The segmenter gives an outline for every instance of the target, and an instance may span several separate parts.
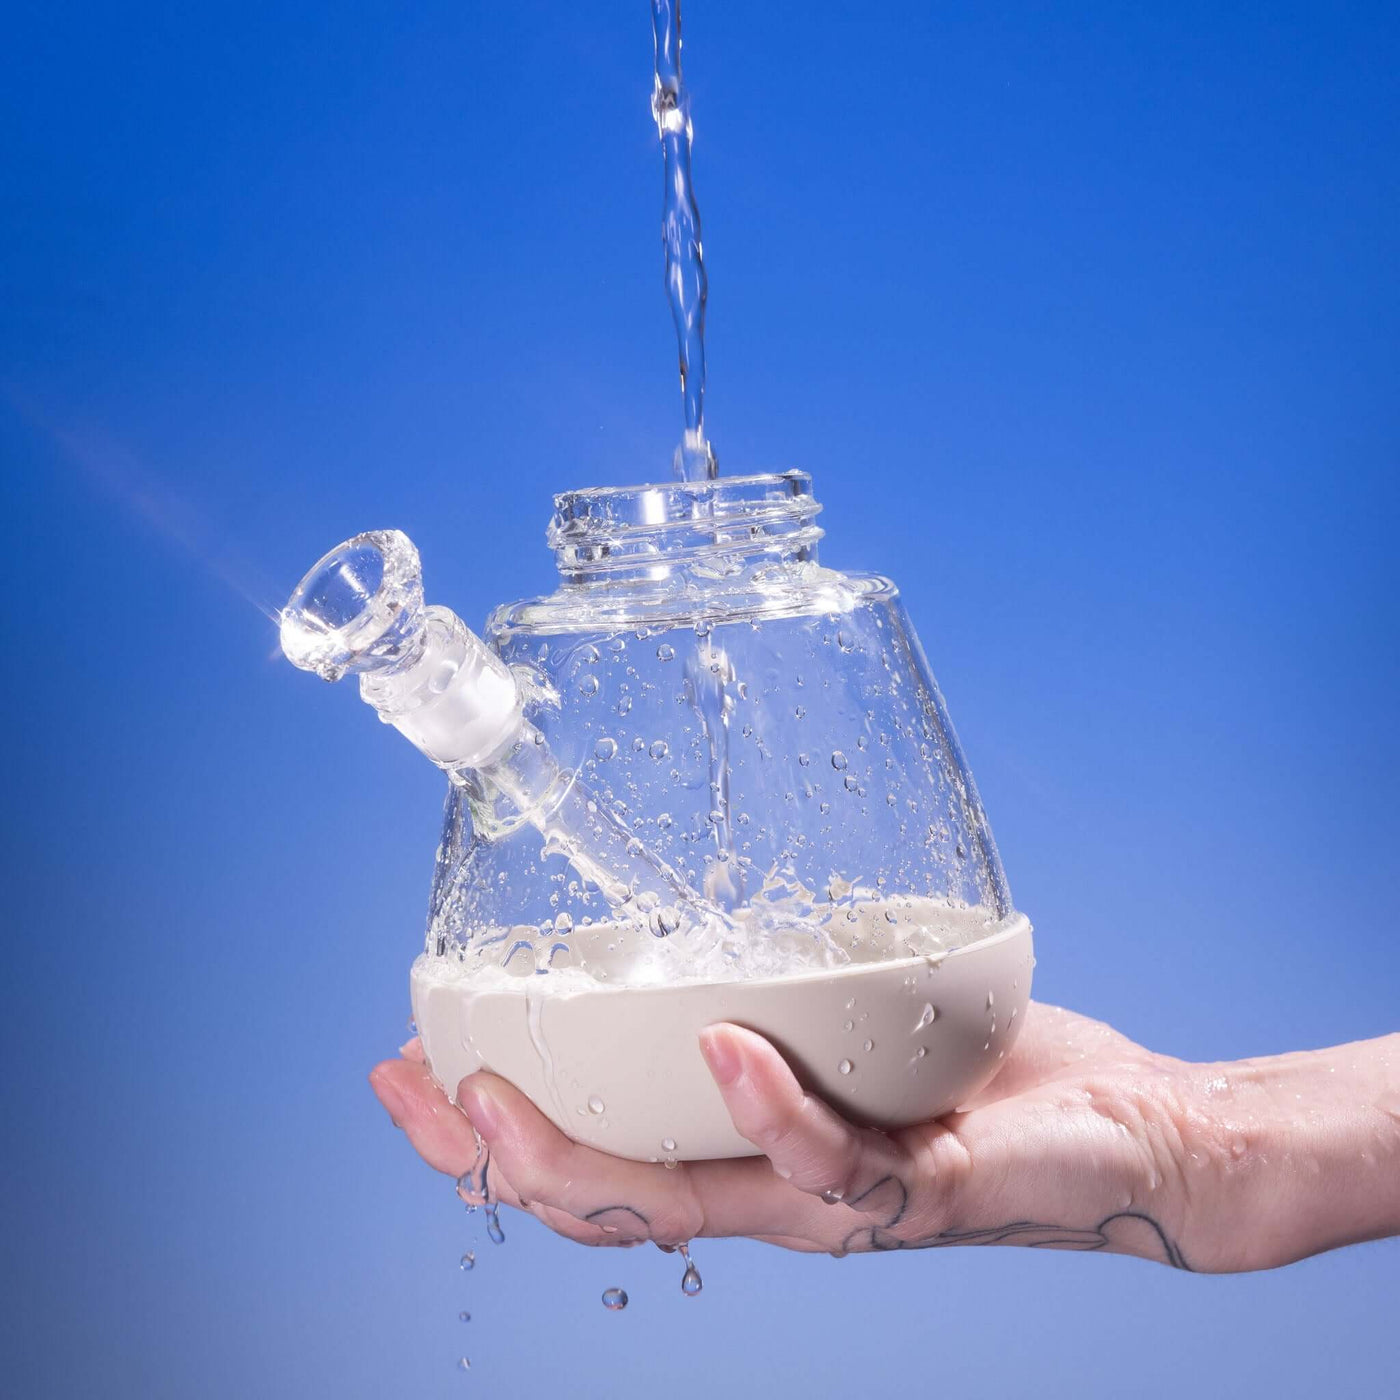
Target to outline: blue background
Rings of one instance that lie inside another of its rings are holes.
[[[660,159],[648,109],[651,32],[645,4],[12,5],[0,62],[0,391],[5,781],[0,1390],[21,1397],[766,1394],[1292,1395],[1386,1393],[1394,1381],[1400,1243],[1366,1245],[1266,1275],[1204,1280],[1126,1259],[1001,1249],[830,1261],[734,1242],[700,1242],[704,1296],[682,1299],[674,1258],[582,1250],[515,1216],[496,1250],[387,1123],[363,1076],[402,1041],[441,801],[439,776],[343,691],[323,689],[276,659],[272,608],[323,548],[365,527],[400,526],[421,545],[432,593],[476,621],[496,602],[551,587],[542,532],[554,490],[664,476],[681,421],[659,248]],[[693,0],[686,11],[697,177],[711,276],[709,425],[727,471],[807,467],[826,506],[824,560],[897,578],[952,707],[1041,955],[1035,990],[1187,1058],[1235,1057],[1373,1036],[1396,1028],[1397,448],[1400,443],[1400,24],[1394,4],[749,5]],[[597,1303],[617,1283],[634,1299],[620,1316]],[[463,1276],[455,1260],[474,1235],[481,1263]]]

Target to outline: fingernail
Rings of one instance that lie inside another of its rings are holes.
[[[401,1127],[405,1116],[405,1102],[400,1092],[390,1079],[377,1073],[370,1076],[370,1083],[372,1088],[382,1105],[389,1114],[396,1127]]]
[[[479,1135],[489,1142],[497,1132],[499,1120],[499,1105],[486,1085],[476,1080],[475,1075],[463,1080],[458,1089],[458,1102]]]
[[[412,1037],[399,1047],[399,1053],[402,1058],[407,1058],[410,1048],[414,1046],[418,1037]]]
[[[713,1077],[721,1088],[731,1087],[742,1075],[742,1061],[732,1044],[717,1028],[708,1028],[700,1034],[700,1046]]]

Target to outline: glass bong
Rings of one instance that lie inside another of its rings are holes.
[[[447,800],[430,901],[426,946],[411,970],[412,1005],[430,1067],[451,1097],[464,1075],[485,1067],[513,1081],[569,1136],[620,1156],[651,1160],[747,1155],[698,1053],[698,1031],[726,1019],[768,1035],[808,1087],[855,1121],[886,1128],[929,1119],[965,1101],[995,1074],[1021,1028],[1033,967],[1030,923],[1014,909],[989,826],[941,696],[892,582],[875,574],[835,572],[818,564],[818,507],[807,474],[792,473],[573,491],[557,497],[549,534],[562,579],[554,594],[498,607],[479,639],[447,608],[425,605],[417,551],[397,530],[362,534],[325,556],[303,579],[282,615],[282,647],[291,661],[330,680],[357,673],[363,699],[449,775]]]

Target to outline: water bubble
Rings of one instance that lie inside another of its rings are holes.
[[[598,678],[593,675],[587,675],[579,683],[579,691],[586,697],[590,697],[598,693],[600,686]]]
[[[631,695],[624,694],[619,700],[616,707],[617,712],[619,716],[625,716],[632,710],[633,702]]]
[[[602,1302],[605,1308],[611,1311],[621,1311],[627,1307],[629,1300],[628,1295],[624,1289],[614,1287],[604,1290],[601,1296]]]
[[[607,761],[613,758],[617,751],[617,742],[609,736],[598,739],[594,747],[594,758],[600,761]]]
[[[680,915],[674,907],[664,906],[654,911],[650,918],[651,930],[656,937],[665,937],[675,932],[680,923]]]
[[[847,791],[854,792],[858,792],[860,787],[859,780],[853,775],[848,773],[844,779],[844,786]]]
[[[853,638],[844,629],[837,632],[837,641],[838,645],[842,651],[847,652],[853,650],[855,644]]]
[[[656,654],[658,659],[663,662],[668,662],[674,658],[675,654],[675,650],[671,645],[662,643],[657,649]]]
[[[849,1075],[852,1071],[854,1067],[852,1061],[848,1059],[843,1059],[838,1065],[838,1071],[843,1075]]]
[[[558,914],[554,920],[554,927],[557,933],[566,936],[574,930],[574,920],[571,914],[566,911]]]
[[[923,1008],[921,1015],[915,1027],[916,1031],[924,1028],[932,1024],[936,1018],[937,1014],[936,1008],[930,1003],[926,1003]]]
[[[823,815],[829,814],[831,809],[829,802],[823,801],[819,806],[819,812]]]
[[[459,1262],[460,1269],[464,1271],[469,1271],[473,1269],[475,1265],[475,1255],[473,1251],[467,1251],[461,1258]]]
[[[804,752],[798,754],[799,764],[804,767],[809,766],[810,762],[810,756]]]
[[[587,1102],[587,1106],[590,1113],[594,1115],[601,1115],[605,1110],[605,1105],[603,1100],[597,1095],[592,1095]]]
[[[669,755],[669,745],[663,740],[658,739],[651,744],[648,751],[652,759],[660,761],[666,759]]]
[[[656,824],[660,830],[668,830],[674,825],[674,818],[667,812],[661,812],[656,819]]]
[[[721,825],[724,821],[724,812],[718,809],[713,809],[708,815],[709,822],[714,825]]]
[[[806,713],[805,706],[799,705],[794,708],[794,717],[799,720],[803,719]]]
[[[848,761],[845,754],[840,750],[834,750],[831,756],[831,766],[838,772],[846,769],[848,765]]]

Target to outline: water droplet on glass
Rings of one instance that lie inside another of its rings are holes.
[[[621,1311],[627,1307],[629,1300],[628,1295],[624,1289],[614,1287],[604,1290],[601,1296],[604,1307],[611,1311]]]
[[[803,719],[805,717],[806,711],[804,706],[799,705],[794,708],[794,717],[799,720]]]
[[[587,675],[579,683],[579,691],[586,697],[590,697],[598,693],[600,686],[598,678],[593,675]]]
[[[837,643],[841,650],[848,652],[852,650],[854,646],[854,640],[846,631],[840,630],[837,634]]]
[[[625,716],[632,710],[633,702],[631,695],[623,695],[619,700],[616,709],[619,716]]]
[[[661,662],[668,662],[674,658],[675,650],[671,645],[662,643],[657,649],[656,655]]]
[[[845,789],[851,792],[858,792],[860,788],[859,780],[853,775],[847,774],[843,780]]]
[[[926,1057],[927,1053],[927,1048],[921,1045],[916,1051],[916,1059],[922,1059]]]
[[[597,1095],[593,1095],[588,1099],[587,1104],[589,1112],[595,1115],[601,1115],[605,1110],[605,1105],[603,1100]]]
[[[848,1059],[843,1059],[838,1065],[839,1072],[844,1075],[849,1075],[852,1071],[854,1067],[852,1061]]]
[[[610,737],[602,737],[596,742],[594,748],[594,758],[600,761],[607,761],[613,758],[617,751],[617,742]]]
[[[843,1030],[847,1032],[853,1031],[854,1021],[847,1019],[843,1025]]]
[[[831,766],[837,771],[842,771],[846,769],[848,765],[848,761],[844,753],[840,750],[835,750],[831,756]]]
[[[994,1005],[994,994],[990,989],[987,994],[986,1006],[988,1010],[992,1009]]]
[[[930,1003],[926,1003],[914,1030],[922,1029],[933,1023],[937,1015],[937,1009]]]
[[[666,759],[669,755],[669,745],[663,740],[658,739],[651,744],[648,751],[652,758],[659,761]]]
[[[826,815],[830,813],[830,803],[824,801],[819,805],[819,810],[822,815]]]
[[[670,1153],[674,1153],[676,1149],[676,1142],[671,1138],[667,1137],[662,1139],[662,1147],[665,1152]]]
[[[468,1251],[460,1259],[459,1267],[464,1271],[469,1271],[473,1269],[475,1265],[475,1257],[474,1252]]]
[[[561,935],[567,935],[573,931],[574,927],[573,916],[567,912],[561,912],[554,918],[554,929]]]
[[[656,819],[656,823],[659,829],[664,830],[670,829],[674,823],[673,817],[667,812],[661,812]]]
[[[873,1039],[866,1039],[863,1044],[863,1050],[868,1053],[872,1051],[874,1047]]]
[[[898,915],[892,910],[884,910],[884,919],[892,925],[898,925]]]

